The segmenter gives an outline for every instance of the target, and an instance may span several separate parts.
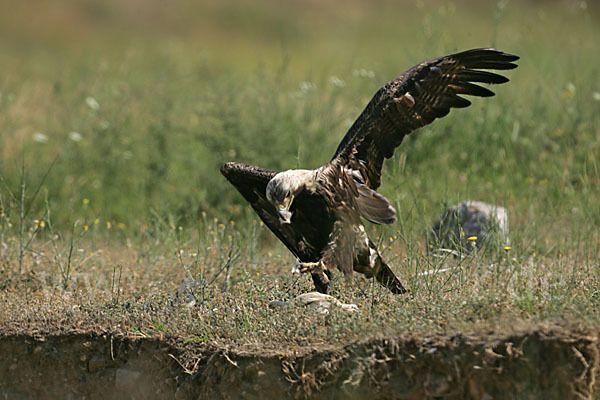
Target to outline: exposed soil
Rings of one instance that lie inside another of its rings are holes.
[[[13,335],[0,337],[0,392],[4,399],[96,399],[119,398],[129,399],[198,398],[225,399],[301,398],[322,399],[549,399],[592,398],[599,356],[597,332],[577,332],[555,327],[528,330],[510,335],[489,334],[474,336],[459,335],[435,338],[379,338],[328,349],[306,349],[292,352],[268,353],[233,351],[188,345],[178,346],[154,339],[134,339],[107,335],[69,334],[40,337]]]

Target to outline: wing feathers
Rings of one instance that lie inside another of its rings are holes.
[[[473,49],[419,64],[386,84],[377,92],[342,140],[331,162],[341,164],[360,171],[369,187],[376,190],[380,183],[380,176],[383,159],[391,157],[405,135],[448,114],[451,108],[467,108],[472,103],[460,95],[487,97],[494,96],[494,92],[474,83],[500,84],[510,81],[505,76],[484,70],[488,69],[501,70],[509,70],[518,67],[514,62],[520,57],[492,49]]]
[[[234,162],[230,162],[222,165],[221,164],[220,171],[240,192],[246,199],[246,200],[252,204],[258,200],[256,191],[261,190],[265,192],[267,182],[277,174],[277,172],[250,165]]]
[[[460,59],[463,64],[469,67],[482,68],[481,63],[493,61],[498,63],[511,64],[511,62],[519,60],[518,56],[510,54],[491,48],[483,48],[479,49],[475,49],[464,51],[463,52],[441,58],[455,57]]]
[[[477,82],[493,84],[498,84],[505,83],[509,81],[509,79],[501,75],[485,71],[471,70],[464,70],[456,73],[452,76],[453,80],[464,81]]]
[[[396,222],[396,212],[395,210],[384,196],[362,184],[357,185],[359,195],[357,199],[358,208],[362,217],[375,224],[392,224]]]
[[[468,68],[477,69],[487,69],[504,70],[508,70],[516,68],[517,64],[507,62],[499,61],[483,61],[475,63],[468,65]]]
[[[448,93],[440,96],[439,101],[433,106],[437,108],[439,107],[446,108],[452,107],[457,108],[463,108],[467,107],[472,104],[470,101],[455,94],[452,93]]]
[[[273,205],[266,197],[266,186],[276,172],[249,165],[233,162],[221,166],[220,171],[236,188],[250,204],[265,224],[285,245],[294,255],[303,261],[318,261],[321,257],[321,251],[329,240],[328,235],[330,231],[332,222],[325,204],[318,198],[306,196],[299,196],[294,202],[293,208],[294,216],[291,224],[281,224],[277,211]]]
[[[488,89],[468,82],[459,82],[457,83],[453,83],[448,85],[448,87],[458,94],[462,94],[473,95],[483,97],[491,97],[495,95],[495,93]]]

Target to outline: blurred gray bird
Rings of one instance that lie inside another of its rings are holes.
[[[505,208],[477,201],[466,201],[457,205],[446,208],[433,224],[428,241],[433,249],[440,248],[469,253],[476,247],[481,247],[487,244],[492,234],[498,234],[500,240],[508,246],[508,215]]]

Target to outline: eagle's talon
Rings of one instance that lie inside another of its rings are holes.
[[[293,272],[297,271],[299,273],[315,273],[322,272],[323,270],[323,265],[321,261],[315,262],[301,262],[297,261],[292,270]]]
[[[300,267],[302,266],[302,262],[298,259],[296,259],[291,271],[293,275],[300,274],[301,274],[301,270]]]

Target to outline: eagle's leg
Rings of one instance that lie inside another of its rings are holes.
[[[297,260],[295,265],[293,271],[300,273],[305,273],[310,272],[317,291],[321,293],[326,294],[328,290],[329,285],[331,276],[331,272],[325,268],[323,263],[321,260],[317,262],[301,262]]]
[[[368,240],[368,252],[366,251],[359,255],[354,266],[354,270],[363,274],[368,278],[374,277],[379,283],[395,294],[403,294],[407,292],[400,281],[389,267],[383,260],[372,241]]]
[[[314,273],[323,270],[323,265],[321,261],[317,261],[319,262],[297,262],[296,265],[297,268],[299,273],[305,273],[309,272]]]
[[[312,278],[315,285],[315,289],[320,293],[327,294],[331,277],[331,271],[325,269],[321,271],[316,273],[311,273]]]

